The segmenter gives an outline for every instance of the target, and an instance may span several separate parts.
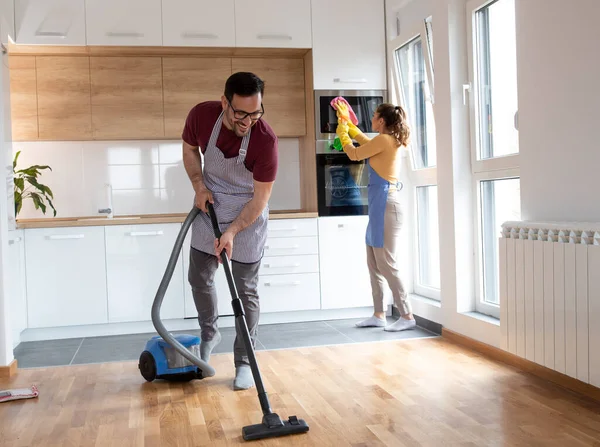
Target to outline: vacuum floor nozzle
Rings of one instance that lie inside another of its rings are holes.
[[[248,441],[297,434],[305,433],[309,431],[309,427],[303,419],[299,419],[295,416],[290,416],[287,421],[282,421],[277,414],[271,413],[263,417],[263,423],[246,426],[242,428],[243,435],[243,439]]]

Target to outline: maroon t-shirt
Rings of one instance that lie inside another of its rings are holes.
[[[276,177],[278,163],[277,138],[271,127],[260,118],[252,128],[245,160],[245,167],[253,173],[254,180],[261,182],[273,182]],[[222,110],[221,101],[208,101],[196,105],[188,114],[182,135],[182,139],[191,146],[199,146],[203,154],[205,153],[213,128]],[[237,135],[223,124],[216,145],[227,158],[237,157],[241,146],[242,138]]]

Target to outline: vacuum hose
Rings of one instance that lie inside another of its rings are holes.
[[[186,235],[191,225],[196,217],[201,211],[195,206],[187,216],[178,235],[170,257],[168,263],[165,273],[159,287],[153,303],[151,315],[152,315],[152,321],[159,335],[184,357],[201,369],[203,377],[211,377],[215,375],[215,369],[207,363],[193,354],[173,337],[163,324],[160,318],[160,309],[170,281],[177,263]]]

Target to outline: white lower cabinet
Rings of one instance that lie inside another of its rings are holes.
[[[22,331],[27,328],[27,311],[26,290],[25,247],[23,235],[23,230],[8,231],[8,244],[9,272],[7,276],[10,312],[11,317],[10,319],[12,334],[13,346],[19,345],[20,337]]]
[[[70,227],[64,228],[25,229],[25,238],[28,328],[36,328],[104,323],[108,321],[107,309],[106,264],[104,242],[104,227]]]
[[[16,245],[22,242],[14,232],[11,241],[11,259],[26,262],[22,271],[15,262],[11,278],[26,277],[26,295],[20,295],[17,278],[11,286],[16,319],[14,330],[17,335],[26,327],[36,328],[143,321],[151,321],[151,308],[181,227],[179,223],[164,224],[112,225],[107,226],[24,229],[25,249]],[[368,216],[353,216],[306,219],[274,219],[270,221],[264,256],[260,265],[258,290],[262,313],[348,308],[372,305],[364,237],[368,220]],[[161,319],[198,318],[188,278],[191,234],[189,230],[161,307]],[[219,265],[215,277],[219,316],[233,315],[230,293],[223,266]]]
[[[269,221],[268,237],[265,247],[265,254],[262,260],[259,276],[259,293],[261,305],[261,312],[267,313],[272,312],[311,310],[318,310],[321,306],[319,283],[319,255],[317,219],[283,219]]]
[[[349,308],[356,307],[372,306],[372,298],[366,256],[365,234],[369,216],[345,216],[343,217],[325,217],[319,218],[319,252],[321,279],[321,300],[323,309]]]
[[[165,224],[117,225],[106,227],[106,252],[108,303],[108,320],[112,323],[151,320],[151,308],[161,281],[163,277],[181,225],[177,223]],[[184,318],[183,264],[180,256],[161,306],[161,319]]]
[[[307,274],[290,274],[261,276],[259,279],[259,292],[261,308],[261,312],[267,313],[272,312],[309,310],[318,310],[320,306],[319,283],[319,273],[309,273]]]

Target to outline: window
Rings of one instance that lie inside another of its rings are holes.
[[[424,50],[421,37],[417,37],[396,50],[396,58],[401,85],[402,103],[408,115],[411,126],[411,146],[414,169],[420,169],[434,167],[436,163],[435,127],[433,116],[433,111],[429,85],[426,74],[425,61],[423,54]]]
[[[499,0],[478,11],[475,20],[475,25],[477,68],[476,76],[478,116],[478,159],[488,159],[518,153],[518,136],[515,124],[517,107],[516,37],[515,23],[514,0]]]
[[[412,208],[414,212],[412,217],[414,237],[411,238],[415,260],[412,264],[414,273],[413,288],[414,293],[431,299],[440,300],[440,267],[438,214],[436,132],[434,114],[433,66],[432,37],[433,31],[432,22],[429,18],[418,23],[411,29],[400,30],[399,36],[390,44],[390,53],[389,57],[392,62],[396,100],[406,111],[411,129],[411,141],[409,149],[411,171],[405,174],[409,177],[413,199]]]
[[[498,277],[499,273],[498,240],[503,222],[520,220],[520,178],[504,178],[506,179],[483,180],[479,182],[480,230],[481,239],[480,243],[482,250],[481,275],[482,280],[482,301],[486,304],[493,306],[498,306],[500,302]]]
[[[440,268],[439,245],[438,202],[436,185],[416,186],[417,222],[418,266],[416,292],[421,295],[427,296],[431,296],[434,290],[440,290]]]
[[[477,202],[476,248],[477,252],[477,297],[475,305],[477,311],[499,317],[498,260],[498,240],[502,223],[508,220],[520,220],[520,200],[519,157],[517,114],[518,110],[517,89],[515,0],[495,0],[491,1],[471,0],[467,9],[468,18],[470,83],[464,86],[465,93],[469,91],[469,103],[471,114],[471,139],[472,171]]]

